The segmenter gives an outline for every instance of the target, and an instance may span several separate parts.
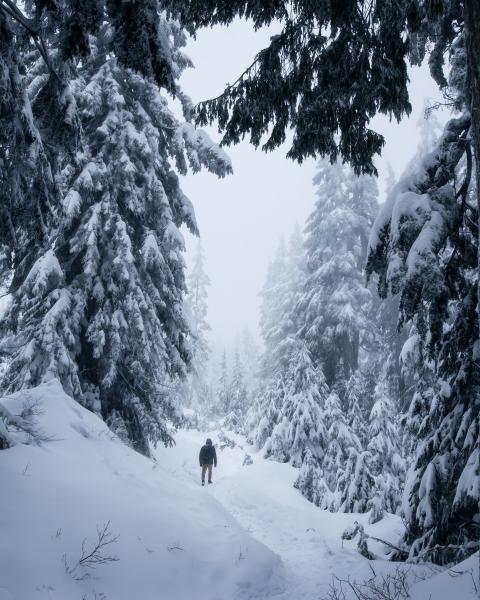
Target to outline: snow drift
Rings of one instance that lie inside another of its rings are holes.
[[[25,402],[34,404],[42,411],[37,418],[37,427],[48,440],[39,445],[22,443],[0,452],[1,493],[0,500],[0,600],[73,600],[77,599],[150,600],[190,600],[263,599],[282,587],[282,564],[277,556],[242,530],[236,522],[207,491],[168,472],[168,466],[145,458],[121,443],[98,417],[84,409],[64,393],[59,383],[55,380],[34,389],[20,392],[1,400],[2,404],[14,414],[20,413]],[[98,539],[97,529],[101,531],[107,524],[111,542],[99,552],[102,557],[114,559],[90,567],[79,564],[83,549],[88,554]]]
[[[290,465],[263,459],[258,452],[248,463],[244,458],[253,451],[243,438],[227,432],[230,446],[219,432],[179,431],[176,448],[159,448],[154,462],[126,447],[98,417],[84,409],[64,393],[56,379],[37,388],[16,393],[0,401],[12,415],[20,414],[25,404],[34,408],[37,433],[45,440],[40,444],[13,436],[14,447],[0,451],[1,492],[0,497],[0,600],[269,600],[327,600],[333,575],[362,582],[372,576],[372,565],[379,577],[393,573],[398,568],[406,570],[413,600],[451,600],[472,600],[476,597],[478,554],[452,569],[441,570],[428,565],[394,563],[384,560],[387,548],[374,541],[370,546],[377,559],[371,562],[358,554],[355,541],[343,542],[340,533],[357,518],[375,536],[395,542],[403,534],[400,518],[390,514],[374,525],[368,525],[368,515],[323,512],[305,499],[292,485],[298,471]],[[219,468],[215,470],[213,488],[199,486],[198,450],[207,435],[218,441]],[[108,544],[98,550],[94,564],[79,560],[91,553],[106,526]]]

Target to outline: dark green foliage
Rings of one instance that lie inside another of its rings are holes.
[[[173,81],[190,60],[169,47],[169,33],[162,29],[158,2],[151,0],[132,2],[108,2],[105,13],[103,0],[26,0],[23,13],[14,3],[0,1],[0,230],[2,243],[0,257],[5,277],[13,270],[12,290],[16,289],[49,240],[50,223],[55,222],[58,193],[54,185],[55,175],[61,155],[68,154],[73,157],[79,149],[81,125],[77,117],[75,103],[68,84],[75,76],[76,60],[91,54],[90,41],[103,23],[110,27],[111,47],[106,51],[113,51],[120,62],[150,78],[173,93],[177,90]],[[23,75],[28,66],[30,83],[36,90],[30,101],[27,97]],[[30,75],[39,55],[47,67],[35,78]]]
[[[442,563],[459,560],[475,549],[472,545],[478,534],[473,522],[478,515],[478,446],[480,439],[480,378],[478,374],[478,216],[477,193],[472,176],[475,167],[471,146],[471,119],[465,101],[465,51],[462,36],[454,44],[450,79],[451,93],[456,96],[455,106],[463,112],[446,125],[444,132],[433,151],[419,160],[413,172],[402,178],[393,190],[376,224],[372,237],[367,272],[379,274],[379,293],[384,296],[389,292],[400,294],[400,323],[412,322],[414,327],[409,346],[415,347],[413,373],[415,392],[405,423],[408,432],[416,437],[414,458],[407,476],[403,507],[407,526],[406,541],[410,544],[410,556]]]
[[[245,71],[217,98],[203,102],[196,108],[199,123],[218,122],[225,144],[238,143],[246,134],[254,145],[270,151],[284,143],[291,128],[294,136],[287,155],[299,161],[318,154],[350,162],[357,172],[374,173],[373,157],[380,152],[384,139],[368,128],[369,118],[380,112],[399,119],[409,112],[407,66],[428,60],[432,76],[442,90],[448,85],[443,62],[448,55],[451,62],[449,101],[461,115],[450,121],[435,151],[419,163],[414,175],[397,186],[377,222],[371,242],[368,272],[378,274],[378,288],[382,298],[390,293],[399,296],[400,325],[411,322],[420,340],[419,366],[412,377],[416,391],[412,415],[418,435],[416,457],[409,476],[405,501],[411,555],[443,562],[462,556],[461,547],[476,535],[471,520],[478,515],[478,439],[479,435],[478,324],[478,192],[472,181],[480,182],[480,141],[478,72],[480,37],[475,18],[479,8],[477,0],[374,0],[368,3],[358,0],[337,2],[300,0],[272,2],[207,0],[167,0],[167,6],[193,34],[201,27],[229,23],[238,17],[251,19],[257,28],[279,22],[279,31]],[[399,344],[389,347],[399,391],[403,385],[398,366]],[[435,387],[423,379],[426,372],[433,376]],[[464,10],[466,22],[464,47]]]
[[[88,36],[97,32],[104,18],[103,4],[103,0],[70,0],[70,6],[68,11],[65,16],[61,36],[61,45],[63,49],[63,55],[64,59],[68,59],[78,56],[84,56],[90,53],[89,39]]]
[[[59,49],[63,59],[67,60],[76,56],[89,54],[90,49],[88,36],[97,32],[104,19],[103,0],[65,0],[58,2],[51,0],[31,0],[25,3],[28,11],[34,18],[37,24],[41,24],[42,30],[48,32],[48,37],[55,35],[56,45]]]
[[[38,248],[47,242],[48,234],[48,225],[53,215],[51,205],[54,194],[52,175],[44,151],[40,137],[32,116],[29,102],[24,88],[22,76],[23,66],[16,44],[15,30],[9,20],[0,10],[0,202],[1,276],[3,280],[8,277],[11,266],[16,269],[11,285],[14,290],[20,279],[24,276],[35,259]]]
[[[382,136],[369,128],[369,121],[376,113],[384,113],[399,120],[411,110],[407,89],[407,62],[418,64],[423,60],[429,41],[433,41],[430,63],[432,74],[442,87],[446,84],[443,68],[443,54],[455,38],[457,27],[463,23],[460,0],[434,2],[377,0],[370,3],[354,0],[339,2],[313,2],[309,0],[258,2],[245,1],[199,0],[186,3],[179,0],[166,0],[168,8],[192,34],[199,28],[219,24],[227,24],[237,17],[252,19],[256,29],[277,20],[281,26],[279,33],[271,37],[270,44],[257,54],[253,63],[217,98],[203,102],[197,108],[197,119],[202,125],[217,120],[224,134],[223,144],[238,143],[247,133],[254,145],[269,151],[283,144],[290,127],[294,134],[288,156],[300,162],[309,156],[327,156],[333,161],[340,157],[352,164],[357,172],[374,173],[373,157],[381,151],[384,141]]]
[[[333,165],[321,160],[315,179],[317,199],[314,210],[307,220],[305,245],[307,256],[306,281],[296,310],[301,316],[299,333],[306,341],[315,364],[321,366],[329,386],[334,386],[343,403],[345,397],[345,387],[348,379],[358,369],[360,348],[374,341],[375,326],[372,320],[372,294],[365,286],[363,271],[366,255],[368,234],[378,209],[376,181],[370,176],[357,177],[338,162]]]
[[[190,61],[183,53],[185,36],[176,23],[165,20],[157,1],[109,2],[98,0],[27,1],[21,12],[14,3],[0,1],[0,211],[0,274],[12,297],[1,322],[1,351],[9,357],[0,385],[11,392],[56,377],[67,393],[99,415],[138,450],[148,454],[150,442],[172,443],[169,423],[178,421],[174,382],[184,376],[190,359],[190,332],[182,306],[185,292],[182,225],[198,234],[192,205],[181,189],[178,175],[206,167],[221,176],[232,170],[227,156],[190,123],[177,121],[159,87],[179,97],[188,116],[189,103],[175,82]]]
[[[113,29],[112,48],[121,63],[125,66],[130,68],[155,81],[171,93],[175,93],[176,87],[175,80],[176,76],[170,55],[170,50],[165,33],[162,34],[159,13],[160,8],[158,0],[106,0],[106,9]]]

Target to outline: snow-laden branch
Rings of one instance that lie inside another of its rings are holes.
[[[40,32],[40,28],[35,21],[27,18],[20,10],[12,0],[0,0],[0,10],[9,16],[25,29],[32,39],[36,47],[43,59],[48,69],[52,75],[58,79],[58,75],[54,69],[44,40]]]
[[[353,540],[358,534],[358,542],[357,546],[359,553],[369,559],[373,559],[374,557],[368,548],[367,539],[371,539],[387,546],[396,552],[400,558],[405,559],[408,557],[408,552],[404,549],[384,540],[368,534],[365,531],[363,525],[355,521],[352,527],[346,528],[342,534],[342,540]]]

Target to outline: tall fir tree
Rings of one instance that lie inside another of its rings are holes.
[[[226,405],[226,425],[231,429],[238,433],[242,428],[243,422],[249,407],[249,403],[248,391],[245,382],[245,378],[244,367],[240,357],[240,352],[238,346],[235,348],[231,379],[228,383],[228,402]]]
[[[287,248],[283,237],[279,243],[273,260],[268,268],[265,282],[261,292],[260,321],[260,330],[265,348],[262,358],[261,367],[262,374],[265,378],[282,368],[276,351],[284,337],[282,326],[284,301],[287,293],[289,284],[286,273],[287,255]]]
[[[413,421],[408,427],[418,432],[414,458],[408,471],[403,501],[403,510],[407,526],[406,540],[410,547],[410,558],[447,562],[466,556],[478,547],[475,520],[478,516],[479,490],[478,486],[480,413],[480,383],[476,366],[478,355],[478,235],[476,220],[478,216],[477,191],[472,176],[476,168],[470,145],[471,119],[468,108],[467,60],[464,37],[459,34],[452,49],[450,87],[457,115],[446,124],[444,131],[433,150],[409,169],[395,186],[372,231],[368,270],[379,274],[379,294],[400,293],[400,323],[412,323],[419,341],[415,346],[421,354],[417,363],[417,389],[409,414]],[[434,385],[429,385],[429,363],[433,366]]]
[[[346,463],[349,456],[350,448],[352,448],[357,452],[361,451],[361,442],[348,425],[347,418],[342,408],[340,398],[336,392],[331,392],[328,397],[325,404],[324,419],[324,423],[327,430],[327,438],[328,442],[327,449],[323,463],[327,485],[334,493],[337,485],[337,478],[341,473]],[[332,509],[337,509],[339,505],[338,499],[333,499],[331,504]]]
[[[245,383],[249,396],[253,397],[258,386],[259,378],[259,370],[260,348],[258,343],[251,331],[248,327],[244,327],[239,338],[239,351],[240,359],[244,367],[244,377]]]
[[[404,486],[405,474],[405,461],[401,455],[401,441],[399,431],[399,419],[388,392],[388,384],[386,380],[388,369],[387,362],[381,377],[375,388],[374,403],[370,415],[368,431],[368,443],[367,448],[371,457],[371,471],[375,481],[375,495],[371,497],[369,506],[373,509],[370,515],[370,522],[375,522],[383,516],[384,511],[392,513],[398,512],[401,504],[401,490]]]
[[[171,441],[166,421],[176,418],[176,410],[170,394],[172,379],[183,377],[190,358],[188,343],[189,332],[183,311],[184,281],[183,239],[178,229],[184,224],[197,233],[192,205],[182,192],[173,165],[183,174],[189,164],[195,172],[203,165],[221,175],[230,171],[229,159],[189,123],[177,121],[155,83],[109,56],[110,32],[106,26],[100,30],[89,58],[79,62],[70,89],[82,132],[77,153],[60,155],[58,182],[62,198],[58,211],[58,225],[42,255],[37,258],[14,294],[2,328],[16,346],[4,380],[4,389],[31,387],[50,377],[59,377],[66,391],[110,422],[122,423],[134,448],[147,453],[149,441]],[[177,77],[187,62],[181,50],[186,38],[174,23],[161,20],[165,46],[164,53]],[[37,91],[33,101],[34,113],[42,91]]]
[[[365,383],[363,374],[359,368],[351,377],[347,384],[345,401],[346,411],[349,426],[353,432],[358,438],[363,448],[366,446],[367,432],[365,412],[367,400],[365,397],[368,392],[365,388]]]
[[[301,340],[289,339],[289,368],[286,377],[286,386],[279,417],[279,422],[273,430],[272,437],[277,438],[281,448],[278,458],[272,450],[271,457],[290,461],[293,466],[300,467],[307,449],[318,459],[322,459],[326,446],[326,433],[323,423],[323,411],[327,390],[322,373],[314,368],[307,348]],[[283,440],[278,439],[283,435]]]
[[[188,273],[187,282],[187,288],[186,305],[189,315],[190,342],[191,350],[190,371],[184,388],[190,406],[202,412],[208,410],[211,403],[211,397],[208,376],[210,352],[210,348],[206,337],[210,329],[207,318],[208,308],[208,289],[210,285],[210,281],[205,271],[203,248],[199,240],[191,268]]]
[[[299,472],[298,476],[294,484],[295,488],[299,489],[304,497],[317,506],[322,509],[329,509],[333,498],[332,493],[324,478],[324,471],[321,462],[314,454],[311,450],[307,448]]]
[[[314,212],[309,217],[306,228],[307,277],[299,307],[304,316],[300,334],[306,340],[315,364],[321,365],[329,386],[343,378],[346,382],[358,367],[360,344],[371,335],[372,327],[369,320],[372,295],[365,285],[362,271],[366,256],[369,231],[377,210],[377,189],[373,178],[365,176],[358,178],[346,172],[345,168],[338,163],[334,165],[321,161],[314,182],[317,187],[317,199]]]
[[[228,411],[230,404],[229,370],[228,369],[227,355],[224,349],[219,366],[219,374],[216,389],[216,407],[218,415],[226,415]]]
[[[279,421],[280,417],[280,412],[285,394],[285,382],[283,378],[269,381],[265,387],[259,391],[258,398],[252,407],[246,423],[248,425],[247,438],[259,449],[264,449],[264,456],[268,456],[270,449],[270,439],[274,428]]]
[[[342,512],[365,512],[369,509],[369,505],[375,483],[371,470],[371,454],[367,451],[359,451],[352,446],[348,450],[348,457],[344,468],[338,469],[335,493],[330,508]]]
[[[301,229],[296,225],[288,244],[281,240],[274,259],[270,265],[262,292],[260,328],[264,343],[264,350],[262,354],[260,374],[264,382],[258,394],[258,398],[248,416],[248,427],[247,434],[250,439],[254,439],[263,447],[277,425],[285,399],[286,390],[289,385],[290,365],[292,342],[299,328],[297,305],[303,290],[305,274],[305,259]],[[271,451],[270,444],[265,449],[268,456]],[[277,426],[276,437],[279,431]],[[279,437],[278,444],[282,443]]]

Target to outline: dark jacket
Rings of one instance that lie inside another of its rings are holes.
[[[213,464],[217,467],[217,459],[215,447],[212,445],[204,445],[201,449],[199,454],[199,458],[200,466],[206,464],[208,465]]]

